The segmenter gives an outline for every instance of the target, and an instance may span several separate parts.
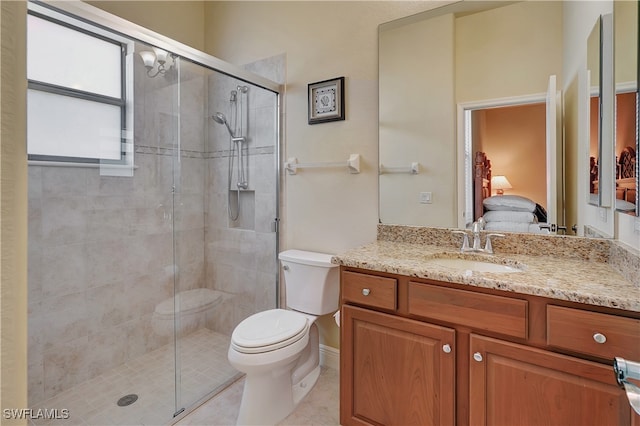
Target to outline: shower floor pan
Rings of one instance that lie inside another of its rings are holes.
[[[48,419],[40,418],[32,419],[32,425],[154,425],[169,424],[173,418],[175,401],[175,354],[173,344],[169,344],[132,360],[108,372],[34,405],[32,409],[57,410],[58,419]],[[228,363],[227,354],[230,337],[204,328],[202,328],[179,340],[180,357],[183,367],[181,371],[181,399],[186,408],[208,394],[218,389],[222,389],[242,375]],[[130,401],[136,399],[127,405],[118,405],[119,401]],[[68,410],[67,417],[63,410]]]

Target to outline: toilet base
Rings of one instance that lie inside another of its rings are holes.
[[[317,381],[320,374],[320,366],[317,366],[296,385],[292,387],[290,375],[282,375],[278,377],[271,377],[267,380],[259,376],[246,375],[244,389],[236,425],[275,425],[287,417],[310,391]]]
[[[294,407],[308,394],[318,380],[321,370],[319,365],[310,372],[310,373],[297,384],[293,386],[293,395]]]

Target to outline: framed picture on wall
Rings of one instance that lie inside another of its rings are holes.
[[[315,124],[327,122],[345,120],[344,107],[344,77],[341,77],[314,83],[308,84],[308,124]]]

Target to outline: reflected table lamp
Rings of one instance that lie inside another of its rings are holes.
[[[491,178],[491,187],[496,190],[496,194],[499,195],[503,195],[505,189],[512,189],[512,186],[506,177],[507,176],[499,175]]]

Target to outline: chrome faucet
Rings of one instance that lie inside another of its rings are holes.
[[[484,250],[481,246],[481,233],[486,223],[482,217],[472,224],[471,230],[473,238],[473,243],[471,247],[469,245],[469,236],[466,231],[458,230],[451,231],[455,234],[463,234],[463,242],[460,251],[463,252],[472,252],[494,254],[491,239],[493,237],[504,237],[504,234],[491,233],[486,235],[486,240]]]
[[[484,229],[485,223],[486,223],[482,216],[472,224],[473,243],[472,250],[475,251],[482,251],[481,247],[480,236],[480,231]]]

